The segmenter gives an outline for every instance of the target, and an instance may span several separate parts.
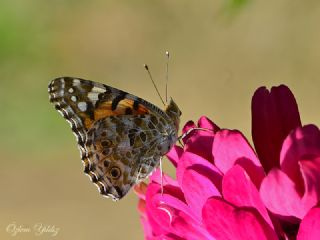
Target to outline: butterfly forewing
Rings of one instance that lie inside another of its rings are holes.
[[[131,94],[103,84],[77,78],[65,77],[54,79],[49,85],[49,89],[50,101],[54,104],[56,108],[70,124],[73,132],[76,135],[81,154],[85,167],[85,172],[90,176],[92,181],[97,185],[101,193],[114,199],[120,199],[126,194],[133,184],[149,175],[152,170],[158,165],[160,157],[166,153],[172,146],[176,140],[177,130],[175,124],[167,114],[152,104]]]

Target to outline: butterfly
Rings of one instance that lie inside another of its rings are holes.
[[[118,200],[125,196],[132,186],[147,178],[159,165],[161,157],[169,151],[178,139],[178,132],[181,113],[176,103],[171,99],[163,110],[145,100],[121,90],[93,81],[70,77],[60,77],[51,81],[48,87],[50,101],[69,123],[73,132],[76,137],[85,172],[97,186],[101,194],[114,200]]]

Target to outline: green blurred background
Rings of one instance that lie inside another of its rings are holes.
[[[100,196],[96,188],[82,172],[82,167],[75,139],[67,123],[49,104],[47,90],[48,82],[55,77],[66,75],[90,79],[123,89],[161,106],[160,101],[141,64],[148,63],[163,95],[165,87],[165,50],[171,52],[169,92],[183,111],[182,123],[191,119],[196,120],[202,115],[207,115],[221,127],[241,129],[251,141],[250,129],[251,119],[250,107],[251,97],[256,87],[287,84],[295,94],[304,123],[319,123],[320,81],[320,2],[316,0],[272,0],[268,1],[240,0],[197,1],[181,0],[139,0],[87,1],[1,0],[0,5],[0,100],[1,107],[0,132],[1,167],[0,172],[1,199],[0,204],[0,239],[13,239],[6,231],[8,225],[14,223],[19,226],[32,228],[36,222],[61,229],[55,239],[142,239],[143,235],[136,209],[137,198],[132,192],[120,202],[115,203]],[[14,239],[53,239],[47,232],[37,237],[34,233],[20,233]],[[171,168],[166,163],[165,171]]]

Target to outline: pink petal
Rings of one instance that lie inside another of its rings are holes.
[[[141,216],[140,219],[141,225],[142,223],[143,230],[145,237],[145,239],[152,239],[153,235],[152,229],[151,225],[150,225],[148,220],[146,216]]]
[[[174,196],[174,191],[177,190],[170,189],[166,189],[166,186],[162,195],[160,192],[160,185],[153,183],[151,183],[148,188],[146,197],[147,209],[148,218],[152,218],[157,223],[152,226],[162,229],[157,231],[160,233],[172,233],[176,235],[185,239],[210,239],[208,234],[206,230],[201,227],[201,223],[197,221],[190,212],[189,207],[180,199]]]
[[[186,212],[187,213],[191,216],[193,216],[193,214],[190,210],[186,204],[183,194],[180,188],[174,186],[168,185],[163,186],[163,195],[161,192],[161,187],[159,184],[155,183],[150,183],[147,190],[146,197],[147,208],[154,208],[158,211],[158,205],[164,203],[177,210]]]
[[[257,187],[259,187],[261,182],[265,175],[262,166],[248,142],[242,134],[242,133],[236,130],[222,130],[216,133],[213,145],[212,153],[215,159],[215,165],[225,174],[233,165],[238,164],[242,166],[246,171]]]
[[[182,129],[182,133],[184,133],[188,131],[190,129],[197,127],[193,121],[188,121],[184,126]]]
[[[209,178],[204,175],[202,175],[197,167],[198,166],[193,166],[186,169],[183,175],[181,187],[188,205],[192,210],[200,221],[202,217],[202,208],[205,203],[209,197],[216,196],[221,196],[219,191],[214,184]]]
[[[198,127],[206,129],[210,129],[211,130],[215,133],[221,129],[216,125],[216,124],[206,117],[204,116],[202,116],[198,121]]]
[[[158,236],[162,234],[166,234],[171,231],[170,222],[170,215],[168,215],[168,212],[163,210],[164,209],[159,208],[159,202],[153,199],[155,198],[153,197],[158,196],[161,191],[160,186],[156,183],[150,183],[147,190],[146,195],[146,214],[149,221],[149,223],[154,233],[154,234]],[[180,206],[180,208],[184,208],[185,207],[185,203],[179,198],[179,193],[179,189],[175,189],[171,190],[171,192],[178,196],[178,197],[172,197],[175,201],[175,206]]]
[[[139,212],[141,216],[145,216],[146,212],[146,207],[145,209],[146,204],[145,200],[139,199],[138,203],[138,207],[136,208],[138,208],[138,212]]]
[[[287,220],[293,221],[292,216],[296,217],[301,219],[305,214],[305,210],[301,203],[301,199],[295,187],[295,183],[284,173],[281,170],[274,168],[269,173],[263,181],[261,185],[260,191],[260,195],[266,207],[272,212],[281,216],[286,217]]]
[[[221,190],[221,186],[222,176],[221,172],[211,163],[202,157],[196,154],[189,152],[185,151],[187,152],[184,152],[179,163],[178,164],[176,174],[177,181],[178,181],[180,186],[184,185],[183,184],[183,176],[186,170],[188,169],[192,169],[198,171],[199,174],[201,174],[209,179],[215,186],[219,191]],[[185,190],[188,191],[188,189]]]
[[[189,130],[197,127],[195,123],[192,121],[188,121],[184,126],[182,129],[182,134],[184,134],[188,132]],[[181,139],[184,143],[188,142],[189,138],[193,136],[192,134],[188,134],[186,135]]]
[[[182,240],[184,239],[171,233],[168,233],[168,234],[160,236],[156,238],[151,239],[153,240]]]
[[[308,210],[316,205],[320,200],[320,156],[312,159],[300,160],[300,166],[302,173],[303,178],[304,180],[305,192],[302,199],[302,204],[304,205],[304,209]]]
[[[170,151],[166,154],[167,157],[175,167],[177,167],[177,163],[178,163],[181,156],[183,152],[183,148],[179,147],[181,146],[174,145]]]
[[[253,240],[259,239],[260,240],[269,239],[267,240],[278,239],[275,233],[270,227],[263,219],[255,209],[249,208],[236,208],[229,204],[218,198],[210,198],[204,206],[203,211],[203,219],[205,226],[210,234],[217,239],[222,240],[252,239]]]
[[[297,237],[297,240],[318,240],[320,235],[320,208],[313,208],[308,212],[301,222]]]
[[[298,127],[295,131],[291,132],[285,140],[282,148],[280,158],[281,168],[297,185],[298,190],[300,194],[303,194],[304,188],[299,161],[299,160],[309,158],[313,156],[320,156],[320,131],[316,126],[312,125],[307,125],[303,127]]]
[[[147,213],[145,218],[145,222],[142,224],[148,224],[148,226],[145,226],[151,229],[152,229],[152,234],[156,236],[158,236],[163,235],[168,233],[168,227],[162,225],[160,221],[159,223],[159,216],[153,216],[153,212],[149,210],[147,210],[146,213]],[[150,233],[147,228],[147,234],[150,235]],[[170,229],[169,230],[170,232]]]
[[[192,152],[204,158],[213,163],[212,148],[214,138],[214,134],[215,133],[202,130],[194,130],[191,134],[193,135],[188,138],[188,141],[185,141],[185,146],[184,150],[190,152]]]
[[[141,182],[138,184],[134,185],[133,189],[136,194],[137,194],[140,199],[145,200],[145,195],[147,188],[147,187],[146,183],[142,182]]]
[[[259,192],[256,187],[252,182],[250,178],[243,168],[238,165],[233,166],[225,175],[223,179],[222,186],[224,199],[230,203],[238,207],[250,207],[255,208],[269,225],[273,230],[273,224],[265,207],[260,197]]]
[[[169,185],[177,187],[179,187],[179,185],[177,181],[164,173],[162,175],[162,182],[161,179],[161,171],[159,168],[155,170],[150,177],[150,179],[151,181],[159,184],[160,186],[162,183],[165,187],[165,185]]]
[[[188,121],[184,126],[182,129],[182,133],[186,133],[187,132],[191,129],[196,128],[203,128],[211,130],[215,133],[216,132],[219,130],[219,127],[209,119],[207,117],[203,116],[199,118],[197,125],[192,121]],[[191,134],[187,136],[185,136],[187,137],[183,139],[186,140],[188,139],[188,137],[192,136]]]
[[[195,153],[212,162],[213,162],[212,151],[212,146],[215,133],[215,132],[219,130],[219,129],[215,124],[205,117],[201,117],[198,122],[199,126],[192,126],[190,122],[186,128],[185,126],[184,130],[187,129],[189,130],[195,127],[198,127],[208,129],[206,130],[202,130],[196,129],[192,131],[189,132],[183,139],[185,146],[184,150],[187,151]]]
[[[281,147],[284,139],[292,130],[301,125],[299,113],[297,104],[293,95],[288,87],[284,85],[281,85],[277,87],[272,87],[270,92],[264,87],[257,89],[252,99],[252,134],[254,145],[260,160],[266,172],[267,172],[273,167],[279,167],[279,159]]]

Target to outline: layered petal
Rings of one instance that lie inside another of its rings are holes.
[[[190,167],[183,173],[182,183],[181,187],[184,193],[185,198],[188,205],[192,210],[195,214],[198,219],[201,220],[202,208],[205,203],[207,199],[213,196],[221,196],[220,192],[211,180],[207,176],[203,175],[199,169]]]
[[[235,207],[232,205],[227,203],[220,198],[210,198],[206,203],[203,208],[203,218],[204,224],[209,233],[216,239],[227,240],[231,239],[235,240],[240,239],[250,239],[254,240],[257,239],[261,240],[265,239],[267,240],[278,239],[276,234],[272,228],[265,221],[255,209],[246,207],[240,208]]]
[[[301,197],[298,193],[296,189],[295,184],[287,175],[280,170],[274,167],[263,181],[261,185],[260,192],[261,197],[266,207],[272,212],[281,216],[286,217],[285,219],[295,222],[293,217],[300,218],[300,219],[305,215],[306,210],[302,204],[301,206]]]
[[[310,210],[302,220],[300,225],[297,237],[297,240],[315,240],[319,239],[320,233],[320,208],[318,207]]]
[[[236,165],[230,169],[225,175],[222,182],[223,196],[226,201],[238,207],[250,207],[255,208],[269,225],[273,230],[273,224],[270,218],[266,208],[263,203],[260,197],[258,190],[251,180],[249,176],[243,168],[239,165]]]
[[[243,166],[246,170],[246,171],[250,176],[256,186],[259,187],[262,180],[265,175],[261,164],[254,151],[245,138],[242,133],[236,130],[222,130],[217,132],[215,136],[212,151],[212,153],[215,159],[215,164],[219,170],[225,173],[233,166],[236,164]]]
[[[183,132],[188,134],[183,138],[183,140],[185,144],[184,150],[190,152],[194,153],[200,156],[201,156],[211,162],[213,162],[213,157],[211,153],[212,146],[215,133],[219,130],[219,127],[212,122],[212,121],[205,117],[201,117],[198,122],[197,126],[192,123],[194,122],[188,122],[185,127],[184,126]],[[204,130],[198,129],[194,129],[197,128],[201,128]]]
[[[196,171],[200,174],[208,178],[216,188],[221,192],[221,188],[222,174],[218,168],[217,168],[210,162],[204,158],[196,154],[187,151],[182,154],[182,155],[177,167],[176,176],[180,186],[182,186],[183,177],[186,170],[191,169],[195,170]],[[184,192],[188,192],[187,188]]]
[[[295,131],[291,132],[285,140],[281,152],[281,169],[274,169],[270,171],[268,175],[263,181],[260,191],[262,199],[269,210],[281,216],[288,217],[292,216],[297,218],[302,219],[308,211],[318,203],[320,199],[320,131],[315,125],[307,125],[303,127],[298,127]]]
[[[301,200],[301,203],[307,211],[311,208],[318,204],[320,201],[320,156],[318,156],[318,157],[310,159],[306,159],[300,160],[300,166],[304,182],[305,191],[303,196]]]
[[[296,183],[299,193],[303,194],[308,183],[303,180],[303,179],[309,168],[308,167],[319,170],[319,165],[315,159],[320,156],[320,132],[318,128],[314,125],[307,125],[303,127],[298,127],[295,131],[291,132],[285,140],[281,152],[280,157],[281,169]],[[315,166],[311,166],[313,161],[314,165]],[[302,163],[301,160],[305,160]],[[320,189],[317,187],[318,191]]]
[[[175,167],[177,167],[178,162],[181,157],[181,156],[183,152],[183,148],[179,146],[176,145],[175,144],[167,154],[166,157],[167,155],[167,157],[171,162],[174,166]]]
[[[156,235],[171,233],[181,238],[186,239],[212,239],[209,235],[201,226],[201,222],[198,222],[194,217],[186,204],[180,196],[176,194],[178,190],[169,186],[164,186],[164,192],[165,193],[161,194],[161,187],[155,183],[151,183],[148,188],[146,196],[146,204],[148,218],[151,219],[151,218],[158,224],[152,226],[157,228],[158,230]]]

